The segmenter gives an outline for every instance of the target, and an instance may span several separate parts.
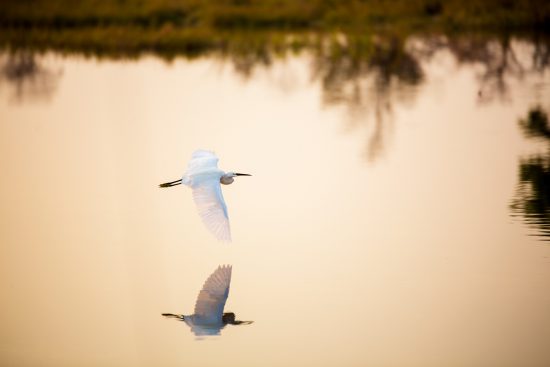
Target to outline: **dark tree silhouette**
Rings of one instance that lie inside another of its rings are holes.
[[[519,166],[519,180],[516,191],[516,194],[511,204],[512,213],[521,215],[527,224],[537,229],[539,235],[545,238],[545,240],[550,240],[550,127],[547,114],[541,107],[535,107],[529,111],[527,118],[519,121],[520,126],[527,137],[544,139],[548,141],[549,145],[546,155],[538,155],[521,160]]]

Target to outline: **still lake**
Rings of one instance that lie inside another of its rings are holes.
[[[189,59],[180,56],[168,61],[149,54],[130,60],[30,52],[0,53],[0,200],[0,266],[1,302],[0,361],[1,366],[276,366],[550,366],[550,301],[549,186],[550,139],[527,123],[550,110],[550,54],[548,45],[521,38],[480,41],[466,38],[455,41],[437,38],[409,40],[397,54],[390,51],[366,60],[326,57],[306,50],[261,61],[210,55]],[[222,169],[253,174],[223,188],[231,223],[233,243],[218,243],[202,224],[187,187],[158,189],[160,183],[181,178],[193,150],[200,148],[217,152]],[[224,327],[220,336],[197,339],[185,324],[161,317],[162,312],[191,314],[203,281],[221,264],[233,264],[231,289],[226,309],[252,325]]]

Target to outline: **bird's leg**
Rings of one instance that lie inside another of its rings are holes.
[[[176,318],[180,320],[184,320],[184,316],[182,315],[173,314],[169,313],[163,313],[162,316],[174,318]]]
[[[182,180],[181,179],[170,182],[164,183],[159,185],[159,187],[163,188],[165,187],[169,187],[181,184],[182,182]]]

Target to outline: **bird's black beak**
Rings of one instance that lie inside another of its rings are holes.
[[[253,323],[255,321],[242,321],[236,320],[232,322],[229,324],[236,325],[248,325]]]
[[[251,174],[237,173],[234,174],[237,176],[253,176]]]

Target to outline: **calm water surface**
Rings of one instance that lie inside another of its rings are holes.
[[[513,39],[504,47],[498,44],[470,47],[461,42],[436,47],[441,40],[409,41],[409,52],[392,64],[383,59],[363,65],[320,58],[306,52],[254,65],[213,57],[166,62],[149,55],[133,61],[102,60],[54,54],[1,54],[0,107],[0,200],[0,282],[2,291],[0,357],[2,366],[428,366],[550,366],[550,254],[548,224],[549,143],[544,132],[533,133],[520,122],[529,120],[530,111],[550,111],[550,76],[537,44]],[[254,174],[223,189],[232,224],[233,244],[218,244],[200,222],[189,191],[183,187],[161,190],[156,185],[180,177],[192,152],[199,147],[218,152],[221,168]],[[162,318],[161,312],[191,313],[199,289],[218,264],[233,264],[233,278],[226,310],[235,312],[240,320],[255,320],[253,325],[225,327],[219,336],[198,341],[185,324]]]

